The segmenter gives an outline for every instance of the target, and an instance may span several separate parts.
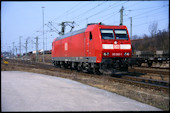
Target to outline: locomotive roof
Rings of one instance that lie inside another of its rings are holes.
[[[56,40],[60,40],[64,38],[68,37],[79,34],[85,32],[86,28],[82,28],[82,29],[71,32],[67,33],[66,34],[61,36],[57,38],[56,39]]]
[[[86,28],[82,28],[82,29],[71,32],[64,34],[66,35],[61,35],[61,36],[55,39],[55,41],[59,40],[72,36],[82,33],[86,31],[87,27]],[[89,24],[86,26],[91,25],[103,25],[105,24],[101,24],[91,23],[93,24]],[[104,25],[107,26],[114,26],[112,25]]]

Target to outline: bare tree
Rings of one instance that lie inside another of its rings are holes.
[[[136,35],[132,36],[133,41],[134,40],[139,38],[137,37],[139,36]]]
[[[152,39],[155,35],[156,35],[158,27],[158,23],[156,22],[154,22],[150,24],[148,29],[151,34]]]
[[[154,22],[150,24],[148,29],[151,34],[151,35],[152,40],[151,38],[152,42],[155,42],[157,40],[155,39],[158,27],[158,23],[155,21]],[[149,43],[151,44],[150,49],[151,50],[156,50],[156,43],[151,43],[153,44]]]

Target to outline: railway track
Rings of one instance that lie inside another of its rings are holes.
[[[137,77],[128,75],[124,75],[116,77],[121,79],[118,80],[122,79],[120,80],[122,80],[126,82],[140,86],[142,85],[142,87],[154,88],[154,89],[158,88],[159,89],[163,89],[164,91],[168,91],[169,89],[169,82],[165,81],[157,80],[149,79],[141,77]]]
[[[149,67],[149,68],[154,69],[158,69],[169,70],[170,68],[170,67]],[[143,68],[148,68],[147,66],[140,66]]]
[[[162,69],[158,68],[160,69],[156,68],[152,68],[142,67],[131,67],[133,68],[129,68],[130,73],[131,72],[135,72],[148,73],[161,74],[165,75],[169,75],[169,69]]]
[[[160,91],[169,92],[169,82],[158,80],[148,79],[141,77],[137,77],[133,75],[136,75],[132,72],[129,72],[129,73],[113,75],[111,76],[107,76],[109,80],[115,81],[128,84],[135,85],[141,87],[142,87],[158,90]],[[14,64],[15,65],[23,67],[21,66],[23,66],[31,68],[36,68],[52,71],[57,71],[59,70],[65,73],[69,73],[69,74],[73,72],[79,74],[77,75],[81,75],[81,74],[89,76],[94,77],[94,76],[94,74],[89,74],[81,72],[78,72],[75,70],[66,69],[58,68],[55,67],[51,64],[38,63],[27,61],[10,60],[9,59],[10,64]],[[96,77],[102,77],[100,76],[95,76]]]

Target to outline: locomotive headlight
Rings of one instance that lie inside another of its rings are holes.
[[[124,56],[129,56],[131,54],[127,52],[126,53],[125,51]]]
[[[120,49],[131,49],[131,45],[129,44],[120,44]]]
[[[103,53],[104,56],[109,56],[110,53],[108,52]]]
[[[113,44],[102,44],[102,48],[105,49],[113,49]]]

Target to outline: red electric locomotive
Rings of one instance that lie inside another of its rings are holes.
[[[56,66],[64,67],[69,68],[73,68],[79,70],[86,71],[92,71],[95,73],[99,73],[110,74],[116,71],[117,70],[127,71],[128,67],[128,63],[127,58],[131,58],[132,50],[131,43],[128,31],[126,26],[123,25],[117,26],[102,25],[101,23],[97,24],[91,24],[86,27],[88,28],[81,29],[77,31],[71,32],[54,39],[53,43],[52,44],[52,56],[53,64]]]

